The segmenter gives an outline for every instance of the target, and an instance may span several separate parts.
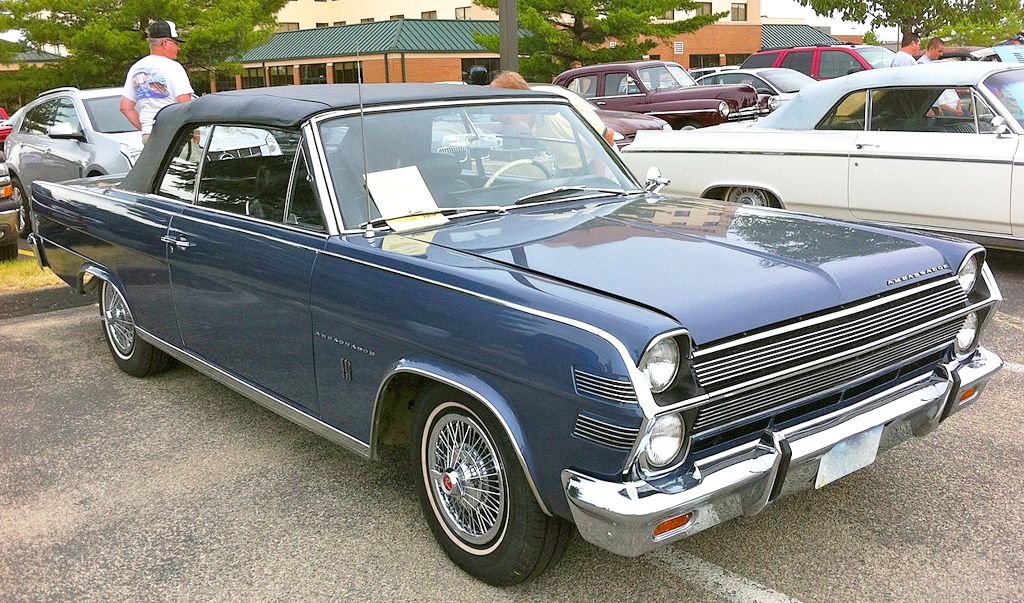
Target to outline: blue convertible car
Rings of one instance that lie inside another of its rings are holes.
[[[38,258],[82,293],[98,290],[106,339],[117,366],[139,377],[163,371],[173,359],[186,363],[286,417],[367,458],[377,458],[383,446],[408,446],[425,518],[448,556],[468,572],[492,584],[513,584],[537,575],[559,558],[574,527],[592,544],[630,557],[744,514],[755,514],[787,492],[820,487],[873,462],[877,454],[914,435],[921,436],[976,399],[1002,361],[978,342],[1001,297],[979,245],[759,208],[660,195],[656,173],[643,185],[564,99],[543,93],[438,85],[327,85],[224,92],[165,108],[142,155],[128,176],[34,186],[32,207]]]

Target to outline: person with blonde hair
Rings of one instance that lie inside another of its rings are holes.
[[[493,79],[489,86],[501,88],[523,90],[530,90],[529,86],[526,81],[520,73],[513,71],[501,71]]]

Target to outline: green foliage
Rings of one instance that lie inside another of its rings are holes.
[[[717,21],[728,14],[723,12],[675,22],[656,22],[652,20],[672,10],[692,11],[698,6],[694,2],[674,0],[535,0],[519,0],[517,7],[518,25],[532,34],[519,40],[520,70],[529,81],[548,81],[575,60],[588,64],[638,60],[660,42],[680,34],[692,32]],[[498,36],[476,35],[476,41],[494,52],[499,50]],[[473,0],[478,5],[496,10],[499,0]],[[607,46],[609,41],[617,42],[614,48]]]
[[[1020,31],[1024,31],[1024,7],[1020,0],[1016,0],[986,11],[964,15],[949,25],[939,29],[934,33],[945,40],[948,45],[965,45],[988,46],[999,44]]]
[[[69,56],[42,69],[53,73],[45,79],[55,79],[66,85],[85,87],[122,86],[128,67],[150,51],[143,33],[152,20],[166,19],[176,22],[181,36],[187,40],[177,59],[189,70],[230,70],[238,67],[233,63],[246,51],[269,40],[276,24],[276,14],[288,0],[84,0],[0,0],[0,31],[15,29],[23,32],[25,43],[32,47],[63,46]]]
[[[863,39],[864,44],[873,45],[882,45],[883,43],[873,30],[869,30],[864,34]]]
[[[870,21],[873,28],[889,26],[899,27],[902,34],[913,32],[925,37],[932,36],[941,29],[959,20],[966,15],[986,16],[1002,9],[1008,0],[798,0],[802,5],[811,7],[817,14],[862,23]]]

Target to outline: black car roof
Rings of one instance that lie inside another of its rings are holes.
[[[188,102],[172,104],[159,111],[151,136],[136,164],[123,181],[120,188],[141,192],[150,192],[167,148],[173,144],[175,135],[189,124],[244,124],[280,128],[295,128],[316,114],[332,110],[358,108],[361,100],[364,107],[423,102],[441,102],[463,100],[483,100],[522,97],[549,97],[565,103],[563,98],[552,93],[452,84],[405,84],[337,84],[289,86],[235,90],[206,95]]]

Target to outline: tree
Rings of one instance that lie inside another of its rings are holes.
[[[657,22],[653,20],[674,10],[693,11],[698,3],[675,0],[519,0],[517,7],[519,25],[532,34],[519,40],[520,70],[528,80],[549,81],[552,76],[566,69],[572,61],[577,60],[585,64],[637,60],[661,42],[682,33],[693,32],[722,18],[729,13],[708,14],[673,22]],[[498,51],[498,36],[478,35],[476,41],[494,52]],[[478,5],[496,10],[499,0],[473,0]]]
[[[923,36],[932,35],[941,28],[957,21],[966,14],[982,15],[991,14],[1006,5],[1006,0],[798,0],[801,5],[811,7],[817,14],[862,23],[870,21],[872,28],[891,26],[899,27],[902,35],[913,32]]]
[[[288,0],[77,0],[0,0],[0,31],[15,29],[23,33],[25,43],[31,47],[62,46],[67,50],[67,57],[43,69],[55,71],[65,86],[94,87],[123,84],[126,72],[131,64],[149,52],[143,34],[152,20],[163,19],[174,21],[186,42],[178,58],[188,70],[228,68],[246,51],[268,40],[273,34],[277,13]]]
[[[999,10],[988,11],[978,14],[966,14],[956,21],[945,27],[939,29],[934,33],[945,40],[948,45],[968,45],[989,46],[997,44],[1024,30],[1024,6],[1019,0],[1007,4]]]

